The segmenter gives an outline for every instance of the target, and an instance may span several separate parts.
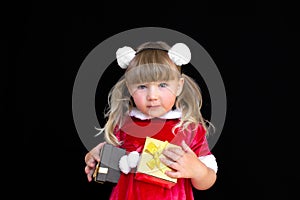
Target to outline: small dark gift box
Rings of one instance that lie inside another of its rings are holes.
[[[117,183],[120,177],[119,161],[122,156],[126,154],[126,150],[114,146],[110,144],[105,144],[102,148],[100,152],[100,162],[98,163],[97,164],[93,175],[94,181],[101,183],[107,182],[116,183]]]

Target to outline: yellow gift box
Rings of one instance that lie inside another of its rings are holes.
[[[173,178],[170,177],[165,174],[165,171],[170,170],[168,171],[172,170],[172,169],[165,165],[160,161],[160,158],[165,156],[161,153],[165,148],[172,147],[179,147],[176,145],[172,144],[167,141],[161,141],[153,138],[147,137],[145,143],[137,169],[135,178],[138,180],[144,181],[150,183],[158,184],[162,186],[167,188],[171,188],[173,186],[177,183],[177,179]]]

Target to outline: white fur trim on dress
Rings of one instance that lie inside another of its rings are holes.
[[[199,157],[200,161],[201,161],[208,167],[214,170],[216,174],[218,170],[218,167],[215,156],[211,154],[210,155],[202,156]]]
[[[172,110],[161,116],[158,118],[165,119],[176,119],[181,117],[182,116],[182,112],[181,111],[176,109],[177,110]],[[151,119],[153,117],[144,114],[139,110],[135,108],[133,108],[129,114],[129,115],[137,118],[143,120]]]

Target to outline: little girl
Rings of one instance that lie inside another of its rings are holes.
[[[147,136],[163,141],[167,141],[177,145],[182,148],[166,148],[163,152],[165,158],[161,159],[162,163],[173,169],[165,172],[167,176],[177,179],[177,183],[171,188],[167,188],[135,179],[135,173],[129,173],[120,166],[122,172],[119,181],[114,187],[110,196],[111,200],[118,199],[131,200],[140,199],[144,200],[177,199],[194,199],[192,189],[205,190],[210,188],[216,181],[217,165],[215,158],[210,151],[206,137],[208,121],[204,120],[200,112],[202,101],[200,90],[195,81],[181,71],[181,66],[190,62],[191,54],[189,49],[184,43],[178,43],[171,47],[164,42],[147,42],[141,45],[135,50],[130,47],[120,48],[117,52],[117,61],[121,68],[126,69],[125,74],[113,87],[109,95],[109,108],[106,114],[108,120],[101,132],[105,134],[106,142],[124,149],[128,152],[142,152]],[[85,172],[91,182],[96,163],[100,161],[99,152],[105,142],[98,145],[85,155]]]

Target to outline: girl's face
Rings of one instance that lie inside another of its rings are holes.
[[[129,90],[137,108],[143,113],[151,117],[159,117],[165,114],[172,109],[174,103],[175,105],[176,97],[181,93],[184,82],[184,78],[180,78],[179,80],[174,80],[144,83],[140,84],[132,84],[127,86]]]

